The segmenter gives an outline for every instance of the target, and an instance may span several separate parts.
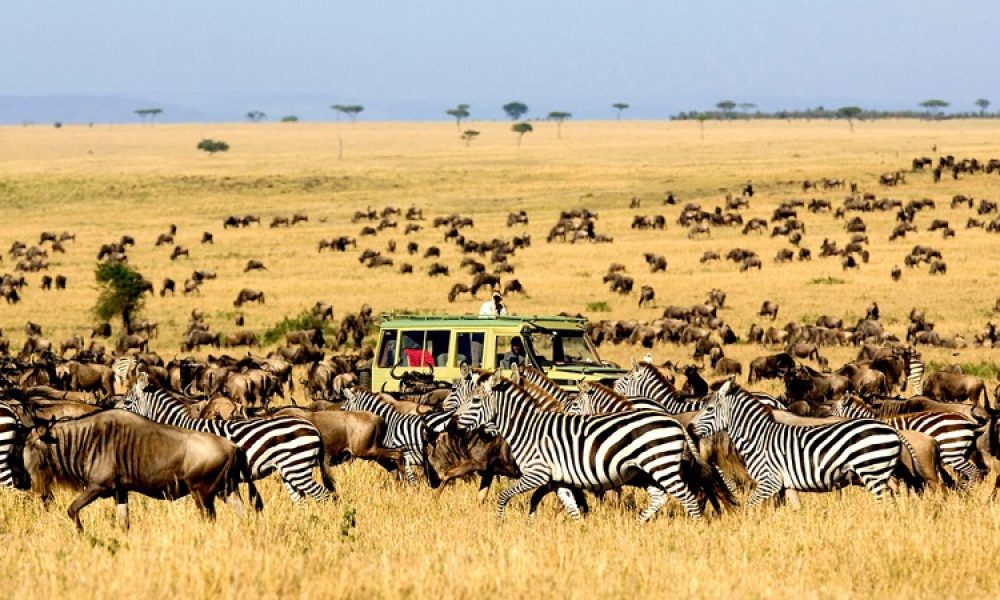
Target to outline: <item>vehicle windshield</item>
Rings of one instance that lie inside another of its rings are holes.
[[[528,351],[540,367],[551,365],[572,365],[593,366],[602,364],[599,357],[582,330],[537,330],[523,332]]]

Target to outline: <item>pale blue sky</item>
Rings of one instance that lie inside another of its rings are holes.
[[[609,118],[612,101],[630,101],[634,118],[663,118],[680,110],[708,108],[722,98],[753,102],[767,109],[853,104],[882,108],[913,108],[926,97],[943,97],[959,110],[973,110],[972,101],[985,95],[1000,106],[1000,34],[1000,2],[951,2],[912,0],[629,2],[566,1],[451,2],[440,0],[384,2],[181,0],[5,0],[0,16],[0,96],[120,96],[197,109],[209,119],[257,108],[274,115],[295,112],[311,118],[333,118],[328,106],[336,101],[366,104],[365,118],[438,118],[445,107],[466,101],[477,118],[503,118],[500,105],[513,98],[526,102],[533,116],[564,109],[584,118]]]

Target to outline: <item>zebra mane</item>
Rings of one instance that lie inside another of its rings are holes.
[[[847,394],[842,400],[842,402],[849,403],[850,406],[856,409],[860,409],[878,416],[881,412],[858,396],[853,394]]]
[[[662,385],[671,393],[675,392],[674,384],[664,375],[660,369],[651,363],[644,361],[638,363],[640,368],[651,377],[655,379],[658,383]]]
[[[588,382],[591,391],[589,393],[592,395],[602,396],[608,398],[624,407],[629,409],[633,408],[633,404],[629,398],[623,394],[617,392],[611,388],[597,382]]]
[[[504,379],[492,386],[491,391],[497,393],[511,392],[515,394],[519,394],[531,403],[532,407],[541,412],[555,412],[562,413],[563,409],[562,404],[538,386],[525,382],[516,383],[510,380]]]
[[[774,420],[774,409],[757,398],[750,392],[740,387],[734,382],[725,394],[725,398],[731,403],[738,401],[748,404],[754,408],[759,408],[759,410],[767,415],[768,419]]]

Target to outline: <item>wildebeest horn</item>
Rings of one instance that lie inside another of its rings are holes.
[[[393,365],[391,369],[390,370],[389,376],[393,379],[398,380],[402,377],[396,374],[396,370],[399,365],[397,364],[398,365]]]

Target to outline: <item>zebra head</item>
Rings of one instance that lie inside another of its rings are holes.
[[[579,392],[575,397],[571,398],[565,409],[565,414],[575,415],[590,414],[595,414],[593,399],[593,388],[588,382],[584,381],[579,384]]]
[[[712,394],[703,407],[695,416],[691,423],[695,435],[700,438],[705,438],[727,429],[729,425],[729,406],[733,397],[742,392],[731,380],[723,384],[716,393]]]
[[[457,428],[464,430],[472,430],[483,428],[487,433],[496,434],[497,430],[493,421],[497,414],[497,401],[493,389],[495,385],[501,381],[499,373],[495,371],[492,376],[480,386],[476,386],[472,391],[470,396],[458,413]]]
[[[135,382],[119,405],[118,407],[140,415],[148,417],[152,412],[152,408],[150,404],[150,398],[152,394],[147,393],[146,389],[149,384],[148,379],[148,374],[144,372],[137,372],[135,375]]]
[[[461,376],[454,381],[452,388],[448,395],[442,403],[442,409],[445,411],[458,411],[469,402],[474,392],[481,384],[482,374],[470,368],[467,364],[463,363],[461,369]]]
[[[348,388],[343,391],[344,400],[341,406],[341,410],[346,411],[355,411],[359,410],[359,390]]]
[[[615,381],[613,388],[615,392],[625,395],[628,395],[630,390],[635,389],[640,373],[640,365],[634,359],[632,362],[633,368],[622,375],[619,379]]]

